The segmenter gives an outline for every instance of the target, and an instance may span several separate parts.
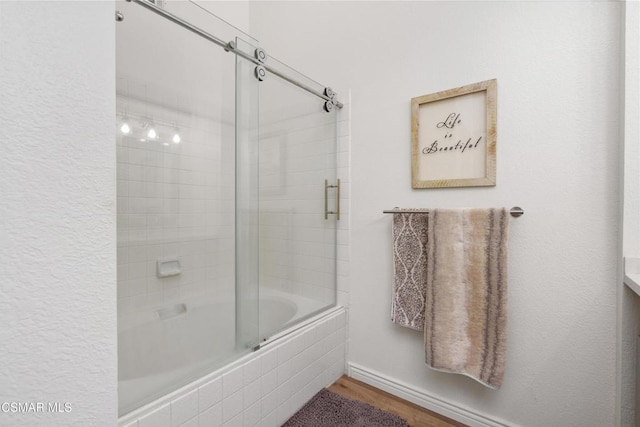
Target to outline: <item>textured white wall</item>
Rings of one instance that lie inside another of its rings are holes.
[[[618,179],[620,140],[620,3],[608,2],[254,2],[251,9],[251,30],[270,54],[294,64],[298,70],[334,87],[340,95],[352,90],[351,131],[352,210],[349,361],[381,373],[451,403],[512,425],[549,426],[567,425],[600,426],[615,424],[617,238],[619,201]],[[494,392],[464,377],[431,371],[424,365],[421,334],[393,326],[388,319],[392,276],[390,218],[380,211],[396,206],[425,207],[494,206],[523,206],[526,216],[511,221],[508,362],[503,389]],[[498,78],[498,185],[494,188],[415,190],[410,189],[410,98],[491,78]]]
[[[115,152],[113,128],[115,106],[114,11],[112,2],[16,2],[0,2],[0,191],[0,342],[0,402],[44,403],[42,412],[0,412],[0,425],[115,425],[117,416],[116,331]],[[58,403],[60,412],[51,412],[48,403]]]

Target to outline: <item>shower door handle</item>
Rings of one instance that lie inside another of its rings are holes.
[[[336,215],[336,220],[340,220],[340,179],[337,179],[337,183],[331,186],[325,178],[325,189],[324,193],[325,211],[325,220],[327,220],[329,215]],[[331,187],[336,189],[336,211],[328,211],[328,191]]]

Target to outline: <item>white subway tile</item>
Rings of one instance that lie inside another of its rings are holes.
[[[222,426],[222,404],[221,402],[200,413],[198,418],[199,420],[199,425],[203,427],[217,427]]]
[[[292,377],[291,362],[290,360],[285,360],[287,361],[283,361],[283,363],[279,365],[277,369],[278,379],[278,385],[282,385]]]
[[[292,410],[290,401],[286,401],[281,404],[275,411],[277,415],[276,420],[279,426],[283,424],[296,412]]]
[[[263,417],[257,426],[258,427],[280,427],[282,423],[280,422],[279,421],[277,408],[273,408],[275,409],[269,413],[265,416],[264,414]]]
[[[262,375],[260,379],[260,386],[261,394],[263,397],[270,393],[276,389],[278,385],[278,381],[277,370],[273,369]]]
[[[313,388],[313,384],[308,383],[302,387],[299,393],[295,394],[291,399],[291,411],[294,413],[301,409],[307,401],[311,399],[315,393]]]
[[[279,405],[279,391],[275,390],[265,396],[261,400],[261,418],[265,418],[271,413],[277,409]]]
[[[243,427],[243,418],[242,413],[241,413],[237,415],[237,416],[223,424],[223,427]]]
[[[331,334],[337,330],[337,319],[335,315],[334,315],[327,319],[326,323],[328,324],[328,329]]]
[[[293,340],[292,339],[293,343],[294,354],[300,354],[306,347],[306,341],[302,335],[302,334],[295,336]]]
[[[347,291],[341,290],[347,288],[346,286],[338,290],[336,304],[342,306],[347,307],[349,304],[349,295]]]
[[[123,265],[117,267],[117,281],[119,282],[123,282],[128,280],[129,278],[129,264],[123,264]]]
[[[337,338],[337,345],[344,344],[346,343],[346,340],[347,328],[344,326],[338,329],[336,333]]]
[[[202,411],[217,404],[221,402],[222,398],[222,379],[223,378],[219,377],[199,387],[199,410]]]
[[[329,370],[329,375],[328,379],[327,384],[331,384],[339,379],[345,372],[345,366],[344,359],[343,359],[336,361]]]
[[[244,387],[251,383],[255,382],[260,377],[261,371],[261,358],[262,357],[258,356],[247,362],[243,367],[243,375]]]
[[[278,361],[279,365],[280,365],[288,361],[295,355],[295,351],[294,344],[291,340],[287,340],[277,348],[278,354]]]
[[[145,294],[147,291],[147,287],[146,278],[141,278],[143,279],[138,279],[132,280],[125,282],[127,287],[127,294],[131,296]]]
[[[253,427],[257,425],[260,420],[261,416],[261,404],[259,400],[248,408],[243,411],[243,427]]]
[[[349,135],[350,126],[350,122],[348,121],[342,121],[338,122],[338,134],[340,137]]]
[[[307,364],[307,358],[305,357],[306,353],[300,353],[292,358],[291,362],[291,370],[294,375],[298,373],[303,369],[304,369]]]
[[[157,409],[151,413],[144,416],[138,419],[138,427],[171,427],[171,411],[170,404],[166,404]]]
[[[278,366],[278,353],[277,349],[270,349],[262,355],[260,359],[261,371],[262,375],[264,375],[268,372],[274,369]]]
[[[260,379],[258,379],[243,388],[243,407],[246,409],[254,404],[259,401],[262,396],[261,391]]]
[[[347,246],[341,245],[336,245],[336,259],[345,262],[349,262],[350,256],[349,249]]]
[[[139,263],[147,261],[147,247],[143,245],[137,245],[135,246],[130,246],[127,253],[129,262],[134,263]]]
[[[225,424],[242,412],[243,408],[243,394],[242,390],[241,390],[223,399],[223,420]]]
[[[292,388],[292,384],[290,379],[279,386],[276,390],[278,394],[278,404],[281,405],[285,403],[291,396],[294,391]]]
[[[196,416],[186,422],[182,424],[180,424],[180,427],[199,427],[199,418],[200,417]]]
[[[198,390],[194,390],[176,399],[171,402],[171,417],[173,426],[178,426],[183,423],[198,415]]]
[[[316,344],[316,337],[318,326],[313,326],[307,330],[304,335],[305,342],[305,346],[308,348],[314,347],[312,346]]]

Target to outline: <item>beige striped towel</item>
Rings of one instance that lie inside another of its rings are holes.
[[[424,326],[426,279],[427,222],[428,216],[425,210],[415,210],[423,213],[393,213],[392,235],[393,245],[394,277],[391,310],[391,319],[395,324],[417,330],[423,330]]]
[[[424,340],[426,363],[434,369],[467,375],[489,387],[497,389],[502,385],[506,355],[507,313],[507,262],[508,210],[501,209],[431,210],[428,216],[428,225]]]

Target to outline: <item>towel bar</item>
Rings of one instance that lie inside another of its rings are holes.
[[[424,210],[420,209],[405,209],[395,208],[391,210],[383,210],[383,213],[387,214],[390,213],[418,213],[425,214],[429,212],[429,210],[425,209]],[[510,215],[513,217],[519,217],[524,214],[524,210],[518,206],[510,208]]]

